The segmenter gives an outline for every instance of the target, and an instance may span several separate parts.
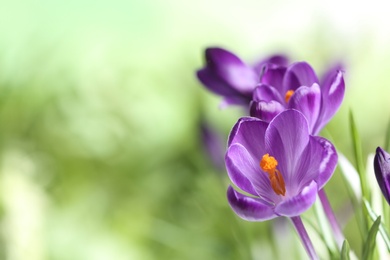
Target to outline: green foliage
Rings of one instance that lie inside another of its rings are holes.
[[[368,198],[369,198],[369,192],[364,175],[365,175],[365,169],[362,150],[361,143],[362,143],[357,129],[352,111],[350,111],[349,115],[350,129],[352,140],[354,158],[356,163],[356,168],[359,175],[363,197]]]
[[[379,231],[384,241],[389,252],[390,252],[390,237],[383,223],[384,222],[380,222],[379,229]],[[372,221],[375,221],[378,217],[373,210],[371,206],[368,201],[364,199],[363,201],[369,215]]]
[[[364,243],[363,248],[362,259],[366,259],[369,260],[373,259],[374,251],[375,251],[376,237],[379,227],[381,219],[381,217],[379,216],[372,225],[368,233],[368,235]]]
[[[341,251],[341,260],[348,260],[350,259],[349,254],[350,251],[349,244],[347,240],[344,240]]]

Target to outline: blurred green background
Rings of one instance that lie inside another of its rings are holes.
[[[133,0],[98,1],[77,0],[61,1],[37,0],[15,1],[0,1],[0,259],[97,259],[285,259],[286,255],[300,259],[306,256],[289,222],[281,219],[264,223],[249,223],[238,218],[229,208],[224,195],[229,182],[225,171],[214,167],[202,143],[200,128],[202,122],[206,122],[220,133],[225,140],[231,128],[243,111],[236,108],[218,109],[220,98],[206,91],[195,78],[194,72],[203,65],[203,51],[208,46],[221,46],[236,53],[249,63],[275,52],[287,53],[294,60],[307,60],[321,73],[331,62],[342,61],[346,66],[346,97],[340,111],[326,129],[326,135],[332,137],[339,151],[352,160],[351,140],[348,129],[348,110],[353,109],[363,142],[365,156],[384,142],[386,126],[390,117],[389,88],[390,35],[388,31],[390,23],[385,1],[373,1],[368,5],[351,1],[266,1],[252,0],[230,1]],[[340,175],[338,171],[325,189],[331,194],[330,200],[343,224],[352,248],[359,248],[360,244],[349,208],[349,203]]]

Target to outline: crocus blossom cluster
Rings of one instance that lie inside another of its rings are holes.
[[[318,78],[312,67],[307,62],[296,62],[288,65],[288,58],[282,55],[273,55],[252,66],[247,65],[238,57],[229,51],[219,48],[208,48],[205,52],[206,66],[197,72],[198,79],[211,91],[223,97],[222,106],[237,104],[249,106],[250,115],[269,122],[278,114],[286,109],[296,109],[302,112],[308,121],[310,133],[317,135],[323,127],[327,124],[337,111],[344,97],[345,87],[341,65],[337,64],[329,69],[320,80]]]

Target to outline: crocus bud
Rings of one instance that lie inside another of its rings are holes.
[[[374,160],[374,169],[377,181],[382,192],[385,198],[390,205],[390,154],[388,153],[380,147],[377,147],[376,152],[376,154]]]

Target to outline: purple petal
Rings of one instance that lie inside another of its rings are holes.
[[[230,52],[226,50],[219,48],[208,48],[205,53],[207,65],[218,77],[222,79],[228,84],[241,93],[250,95],[258,82],[258,77],[253,69],[249,67],[243,62],[237,56]]]
[[[225,141],[221,140],[223,139],[221,134],[209,124],[205,122],[202,122],[200,126],[201,136],[201,138],[203,142],[204,149],[214,167],[219,170],[220,170],[224,169],[225,165],[224,161],[225,145]]]
[[[323,74],[320,80],[320,85],[323,86],[327,85],[331,85],[335,74],[336,74],[340,71],[344,71],[344,66],[341,62],[337,62],[332,65],[328,67],[328,68]]]
[[[318,119],[313,132],[315,135],[319,133],[323,127],[327,124],[337,111],[341,104],[344,97],[345,85],[342,71],[337,71],[339,72],[335,73],[331,81],[328,81],[332,84],[324,84],[321,88],[321,94],[322,96],[320,112]]]
[[[297,169],[297,173],[294,186],[297,187],[297,190],[301,190],[305,186],[313,180],[315,180],[317,184],[319,189],[323,188],[323,187],[332,176],[336,167],[338,158],[337,153],[334,146],[329,141],[324,138],[316,136],[310,136],[310,140],[309,144],[300,159],[300,163]]]
[[[284,90],[283,83],[284,78],[286,71],[286,67],[278,66],[273,66],[267,65],[264,67],[264,71],[261,77],[260,82],[274,87],[281,93],[283,94],[287,91]]]
[[[288,91],[289,90],[295,90],[301,86],[312,86],[314,82],[315,83],[318,83],[318,79],[313,69],[308,63],[304,62],[297,62],[288,67],[287,71],[286,71],[283,83],[283,87],[284,87],[283,91],[284,93]]]
[[[252,161],[249,154],[243,147],[236,149],[240,151],[235,151],[235,148],[231,149],[229,148],[226,154],[225,159],[225,163],[228,175],[231,181],[238,187],[242,190],[255,196],[259,196],[258,195],[254,188],[252,184],[246,176],[246,174],[257,175],[257,170]],[[237,161],[241,158],[245,161],[249,160],[250,164],[246,165],[245,169],[239,169],[240,162]]]
[[[309,127],[311,134],[319,115],[321,100],[321,94],[320,87],[316,83],[309,87],[305,86],[300,87],[296,90],[290,99],[288,103],[289,107],[297,110],[303,113],[306,118],[308,122]]]
[[[318,189],[322,189],[332,176],[334,172],[337,165],[338,157],[336,150],[332,143],[324,138],[316,136],[312,136],[314,137],[311,137],[311,142],[313,138],[322,149],[322,154],[319,169],[318,167],[319,172],[318,176],[316,180],[318,187]],[[315,153],[320,153],[320,151],[315,151]],[[316,149],[319,150],[319,148]],[[310,154],[313,155],[313,153]]]
[[[224,97],[219,105],[219,108],[222,109],[232,105],[239,105],[248,106],[248,105],[250,102],[250,98],[239,95],[235,95],[237,96],[226,96]]]
[[[249,197],[242,194],[236,191],[229,185],[227,192],[227,198],[230,205],[234,212],[240,217],[245,220],[250,221],[263,221],[271,219],[277,217],[274,212],[272,206],[258,198]]]
[[[245,147],[240,144],[236,143],[229,147],[225,159],[227,171],[229,176],[231,180],[236,186],[245,191],[253,195],[257,195],[270,203],[279,201],[280,199],[278,195],[274,192],[269,181],[268,174],[263,172],[260,167],[259,163],[261,159],[265,152],[262,152],[261,156],[254,157],[247,151]]]
[[[296,188],[296,177],[298,168],[300,164],[301,155],[305,151],[306,147],[309,143],[309,131],[307,122],[303,114],[296,110],[289,109],[282,112],[271,121],[265,133],[265,141],[266,149],[272,157],[273,156],[278,162],[278,169],[281,173],[285,181],[287,192],[294,193],[299,192]]]
[[[200,82],[207,88],[211,91],[219,95],[225,96],[228,95],[228,96],[235,95],[241,95],[238,91],[234,89],[220,78],[218,78],[216,74],[208,68],[207,67],[197,71],[197,76]]]
[[[265,145],[264,144],[264,135],[266,130],[268,126],[268,123],[264,122],[259,119],[252,117],[241,117],[233,127],[230,133],[228,142],[228,146],[234,143],[239,143],[245,147],[253,156],[261,154],[264,150]]]
[[[376,152],[374,159],[374,169],[376,178],[379,186],[385,198],[390,205],[390,154],[386,152],[386,151],[379,147],[377,147]]]
[[[266,65],[270,65],[273,64],[273,65],[286,67],[288,64],[289,60],[287,56],[282,54],[276,54],[264,59],[257,63],[253,66],[255,70],[260,76],[264,69],[265,64]]]
[[[284,106],[278,102],[274,100],[272,100],[268,102],[262,101],[259,102],[253,101],[250,104],[250,116],[255,117],[256,117],[267,122],[269,122],[277,115],[284,110],[286,110]]]
[[[312,181],[308,186],[304,187],[298,195],[288,198],[280,203],[275,207],[275,212],[277,215],[291,217],[297,216],[301,214],[310,208],[315,202],[318,189],[315,181]]]
[[[274,100],[280,102],[280,103],[284,101],[284,100],[280,94],[279,90],[269,85],[263,84],[259,84],[254,90],[252,99],[255,101],[264,101],[268,102],[272,100]]]

